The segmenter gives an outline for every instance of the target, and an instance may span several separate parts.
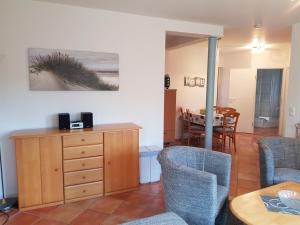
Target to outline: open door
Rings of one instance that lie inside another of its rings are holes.
[[[254,133],[254,121],[255,105],[256,83],[256,74],[254,70],[250,69],[231,69],[230,73],[229,96],[229,106],[238,109],[236,110],[240,113],[240,117],[238,123],[237,131],[245,133]]]

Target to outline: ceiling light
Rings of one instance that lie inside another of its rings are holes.
[[[265,50],[266,46],[267,45],[263,42],[259,42],[257,43],[252,45],[252,48],[253,52],[258,53],[263,52]]]

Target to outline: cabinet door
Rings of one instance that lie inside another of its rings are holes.
[[[165,90],[164,101],[164,142],[173,142],[175,139],[175,133],[176,113],[176,90]]]
[[[104,147],[105,169],[105,193],[115,192],[134,188],[138,186],[139,174],[139,130],[125,130],[124,131],[112,132],[108,132],[104,134]]]
[[[61,137],[49,136],[40,138],[40,152],[41,166],[42,196],[42,200],[44,204],[61,201],[63,201],[63,181],[62,158],[62,146]]]
[[[39,138],[26,138],[22,139],[16,139],[16,158],[17,168],[18,186],[19,206],[20,208],[29,207],[42,204],[42,191],[41,180],[40,157],[39,142]]]

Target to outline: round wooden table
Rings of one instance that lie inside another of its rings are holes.
[[[300,193],[300,184],[292,182],[286,182],[280,184],[249,193],[239,196],[233,199],[230,204],[230,208],[234,216],[235,216],[244,223],[250,225],[270,225],[268,224],[277,225],[300,225],[300,216],[283,214],[284,213],[269,212],[265,206],[260,196],[263,195],[268,196],[272,196],[276,197],[279,190],[292,190]]]

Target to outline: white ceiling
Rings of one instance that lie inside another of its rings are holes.
[[[143,15],[197,22],[224,25],[225,29],[224,37],[220,45],[227,47],[230,46],[242,46],[251,42],[254,32],[253,24],[262,24],[264,36],[267,43],[272,44],[285,43],[290,41],[290,37],[291,25],[300,21],[300,0],[210,0],[39,0],[58,3],[74,5],[92,8],[97,8]]]

